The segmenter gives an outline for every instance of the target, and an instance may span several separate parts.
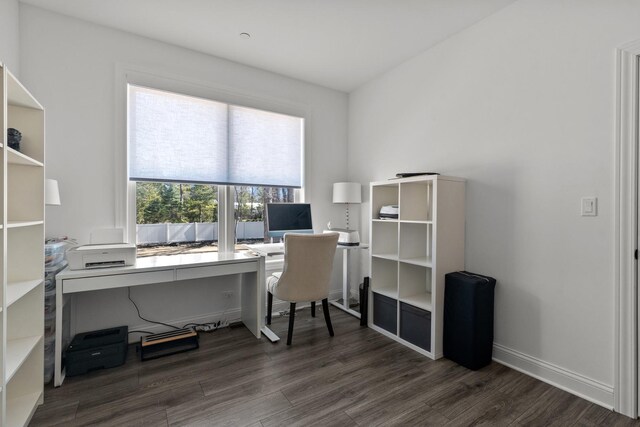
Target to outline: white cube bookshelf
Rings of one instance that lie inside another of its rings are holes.
[[[442,340],[444,293],[444,274],[464,269],[465,179],[435,175],[429,175],[371,183],[371,213],[370,217],[371,255],[371,294],[369,299],[370,327],[433,359],[442,358]],[[398,205],[399,219],[379,219],[380,208],[387,205]]]
[[[4,426],[27,426],[38,405],[43,403],[44,330],[44,109],[26,89],[4,66],[0,64],[2,79],[1,85],[2,133],[0,140],[3,170],[0,189],[3,208],[0,212],[1,258],[0,268],[2,280],[0,328],[0,357],[2,369],[0,387],[0,424]],[[8,147],[7,131],[10,127],[20,131],[22,135],[19,151]]]

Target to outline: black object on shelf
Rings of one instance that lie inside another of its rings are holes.
[[[433,172],[406,172],[402,173],[398,173],[396,174],[396,178],[405,178],[417,176],[428,175],[440,175],[439,173]]]
[[[493,342],[494,292],[496,282],[494,278],[464,271],[445,274],[444,316],[443,335],[443,353],[445,357],[463,366],[473,370],[479,369],[491,363]]]
[[[367,326],[368,322],[368,301],[369,281],[369,277],[365,277],[363,283],[360,284],[359,289],[359,295],[360,319],[360,326]]]
[[[8,128],[7,133],[7,138],[8,146],[13,149],[17,151],[20,151],[20,144],[22,136],[21,132],[14,128]]]

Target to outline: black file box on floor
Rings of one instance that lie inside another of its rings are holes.
[[[491,363],[492,357],[494,305],[494,291],[496,282],[494,278],[464,271],[445,274],[445,291],[443,335],[443,353],[445,357],[463,366],[473,370],[479,369]]]

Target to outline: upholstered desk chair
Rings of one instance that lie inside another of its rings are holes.
[[[328,297],[334,257],[338,239],[338,233],[326,233],[324,234],[285,234],[284,239],[284,268],[282,273],[277,273],[269,277],[267,281],[268,299],[267,324],[271,325],[271,319],[273,296],[281,300],[290,302],[290,309],[287,345],[291,345],[296,303],[301,302],[311,302],[312,317],[315,317],[315,302],[321,300],[325,319],[330,336],[334,335],[329,313]]]

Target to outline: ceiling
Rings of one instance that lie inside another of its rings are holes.
[[[513,2],[515,0],[108,0],[19,0],[25,3],[98,24],[136,34],[338,90],[348,92]],[[250,33],[250,38],[240,37],[241,32]]]

